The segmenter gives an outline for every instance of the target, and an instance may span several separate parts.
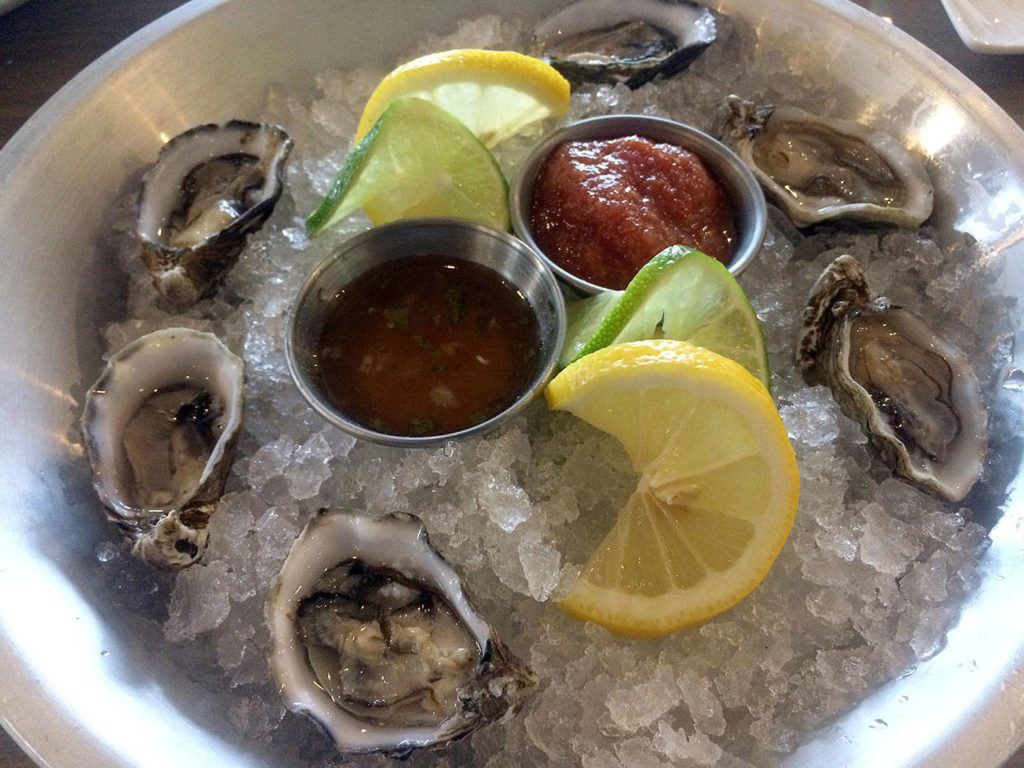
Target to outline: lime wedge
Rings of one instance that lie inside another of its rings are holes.
[[[665,338],[688,342],[733,359],[768,386],[769,368],[762,328],[741,287],[723,264],[694,249],[679,245],[666,248],[641,269],[623,291],[607,291],[570,304],[568,308],[569,323],[566,344],[559,363],[562,367],[601,348],[624,342]]]
[[[321,204],[306,220],[307,231],[311,237],[362,207],[376,225],[403,218],[442,216],[463,218],[504,230],[509,228],[507,183],[494,157],[475,135],[456,118],[431,102],[415,97],[403,97],[393,101],[349,156]]]

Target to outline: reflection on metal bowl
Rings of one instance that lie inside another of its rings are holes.
[[[360,21],[339,45],[337,27],[316,22],[338,13],[336,4],[322,1],[223,3],[201,1],[136,38],[77,78],[0,155],[0,231],[5,232],[4,270],[11,278],[0,288],[6,349],[0,388],[7,406],[0,464],[0,514],[6,534],[0,541],[0,655],[5,671],[0,692],[4,720],[48,764],[56,766],[155,766],[186,749],[226,768],[288,765],[271,747],[242,741],[223,715],[231,698],[187,678],[167,654],[156,622],[111,602],[93,551],[106,534],[73,433],[79,397],[100,368],[97,331],[117,305],[115,269],[102,259],[107,203],[120,197],[127,170],[139,168],[167,136],[200,122],[259,109],[265,84],[274,80],[300,89],[315,72],[368,61],[387,68],[404,49],[414,30],[449,31],[455,18],[508,11],[504,2],[351,2],[345,12]],[[835,81],[834,107],[845,114],[872,115],[908,142],[925,146],[939,175],[937,225],[969,232],[978,239],[987,259],[1006,264],[1002,281],[1009,296],[1024,292],[1024,216],[1024,134],[962,76],[886,24],[846,3],[779,0],[759,4],[722,0],[721,10],[750,21],[766,50],[799,52],[793,58],[811,77]],[[996,766],[1015,745],[1023,723],[1020,708],[1024,663],[1024,619],[1016,609],[1024,578],[1016,461],[1000,479],[1010,494],[990,499],[994,523],[983,578],[944,647],[911,675],[885,686],[785,760],[788,766],[846,765],[856,768],[879,765],[955,768]],[[244,36],[231,70],[223,68],[224,40]],[[517,12],[538,19],[550,4],[534,2],[517,5]],[[56,225],[52,202],[58,192],[63,205]],[[139,116],[126,121],[126,105]]]

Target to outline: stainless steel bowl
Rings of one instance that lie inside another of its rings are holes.
[[[727,266],[733,275],[739,274],[755,256],[765,237],[767,215],[765,198],[754,176],[735,153],[719,141],[692,127],[666,119],[637,115],[611,115],[591,118],[573,123],[551,133],[536,146],[520,167],[510,184],[510,205],[513,227],[517,235],[541,255],[558,278],[580,295],[592,295],[607,289],[569,272],[547,256],[537,243],[531,225],[532,191],[541,168],[552,151],[563,142],[596,140],[638,135],[654,141],[675,144],[693,152],[702,158],[722,184],[734,208],[736,236],[734,254]]]
[[[115,48],[63,88],[0,150],[0,230],[3,234],[0,329],[4,344],[0,374],[0,525],[0,721],[40,764],[57,768],[165,768],[185,761],[228,768],[281,768],[306,764],[287,755],[278,743],[245,739],[226,716],[245,695],[205,669],[188,669],[161,631],[161,607],[146,613],[143,593],[115,589],[95,550],[111,533],[90,482],[75,426],[84,390],[101,369],[100,327],[123,312],[118,288],[123,279],[109,257],[109,208],[126,194],[126,178],[152,160],[165,139],[201,122],[260,113],[269,83],[309,89],[316,72],[365,64],[388,71],[422,32],[449,34],[458,20],[496,13],[535,21],[557,5],[553,0],[523,0],[512,9],[507,0],[244,0],[196,0]],[[711,4],[756,29],[758,48],[770,55],[790,56],[795,72],[829,89],[831,112],[873,118],[910,145],[925,148],[938,177],[936,224],[976,236],[985,258],[1003,265],[1000,288],[1020,301],[1024,290],[1024,131],[951,65],[881,19],[844,0],[717,0]],[[910,673],[873,691],[824,729],[795,744],[793,754],[748,756],[750,764],[811,768],[993,768],[1004,761],[1024,735],[1024,529],[1024,479],[1018,454],[1004,463],[1000,480],[1008,490],[989,504],[992,544],[983,557],[981,580],[940,650]],[[1004,393],[1018,415],[1023,407],[1010,379]],[[1024,356],[1018,348],[1007,363],[1010,371],[1024,368]],[[153,587],[152,577],[133,570],[138,587]]]
[[[316,411],[333,424],[356,437],[388,445],[415,447],[431,446],[489,432],[520,412],[542,389],[554,371],[566,334],[566,311],[560,288],[543,261],[523,242],[503,232],[458,218],[407,219],[372,228],[351,238],[319,264],[305,282],[292,309],[286,338],[289,367],[299,390]],[[377,431],[353,419],[326,393],[318,368],[318,344],[328,314],[338,293],[369,269],[401,258],[418,255],[439,255],[475,263],[494,270],[525,297],[536,317],[540,340],[535,370],[512,404],[494,416],[460,431],[426,436],[398,435]]]

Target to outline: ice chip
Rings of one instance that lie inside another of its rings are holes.
[[[274,477],[283,476],[286,467],[291,460],[292,455],[298,446],[295,442],[286,436],[282,436],[276,440],[260,447],[251,458],[247,478],[249,486],[257,491],[261,490],[266,483]]]
[[[304,521],[297,522],[300,517],[296,509],[285,507],[270,507],[256,522],[256,531],[258,546],[255,558],[255,576],[262,589],[269,586],[271,579],[278,571],[292,543],[297,536]]]
[[[540,540],[539,534],[528,535],[521,539],[518,545],[518,551],[524,574],[528,584],[530,594],[535,600],[546,601],[558,584],[561,564],[561,555],[556,548]]]
[[[292,456],[292,464],[286,469],[290,496],[297,500],[304,500],[316,496],[321,486],[332,474],[331,460],[333,456],[330,445],[321,432],[316,432],[307,441],[295,450]]]
[[[656,750],[671,760],[673,765],[681,765],[689,761],[698,766],[717,766],[723,754],[723,750],[706,735],[698,731],[690,736],[682,729],[675,730],[664,721],[659,721],[657,732],[653,739],[653,745]]]
[[[914,604],[924,604],[944,601],[949,594],[947,584],[949,576],[949,568],[950,556],[946,551],[940,550],[932,554],[926,561],[914,563],[911,570],[900,582],[900,587],[907,599]]]
[[[686,669],[680,677],[678,682],[683,698],[698,729],[710,734],[720,736],[726,732],[726,723],[721,702],[712,687],[712,681],[708,678],[699,674],[694,669]]]
[[[219,626],[229,614],[230,606],[227,584],[229,565],[221,560],[195,565],[178,573],[168,609],[168,618],[163,627],[165,637],[169,642],[178,643],[193,639],[198,635],[209,632]]]
[[[613,722],[625,733],[635,733],[652,725],[679,703],[682,698],[682,694],[671,671],[659,666],[651,677],[628,688],[620,688],[613,691],[608,699],[608,709]]]
[[[940,650],[944,642],[946,628],[956,612],[955,606],[945,605],[937,605],[920,611],[916,616],[916,622],[910,644],[918,658],[928,658]]]
[[[884,573],[895,575],[902,573],[907,569],[909,561],[913,560],[921,551],[920,534],[911,526],[889,515],[881,505],[876,503],[868,503],[862,509],[860,515],[862,519],[860,542],[860,556],[862,561]]]
[[[671,764],[660,759],[649,738],[638,736],[617,741],[614,745],[614,753],[623,766],[629,766],[637,768],[674,768]],[[607,765],[607,763],[594,763],[598,765]]]
[[[237,621],[231,632],[221,633],[217,639],[216,648],[216,655],[218,663],[223,668],[227,670],[235,669],[241,665],[246,654],[246,649],[252,647],[252,639],[255,633],[254,627],[247,617],[246,621],[240,625]]]
[[[495,472],[493,476],[486,479],[477,494],[480,507],[496,525],[509,532],[513,531],[529,518],[530,512],[530,502],[525,490],[514,481],[509,470],[502,469]]]

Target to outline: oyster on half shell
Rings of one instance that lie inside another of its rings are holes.
[[[811,289],[795,351],[795,361],[810,382],[827,384],[844,413],[859,423],[895,474],[947,501],[961,501],[981,475],[987,448],[987,414],[976,377],[964,353],[930,329],[922,319],[906,309],[870,294],[860,265],[852,256],[840,256],[827,267]]]
[[[288,134],[278,126],[235,120],[224,123],[199,125],[171,139],[162,147],[156,162],[143,179],[136,232],[142,247],[142,256],[158,292],[178,306],[189,306],[210,292],[236,262],[249,234],[260,229],[274,208],[283,190],[282,172],[293,143]]]
[[[112,356],[100,377],[86,395],[81,425],[85,446],[93,472],[94,485],[109,514],[133,540],[132,553],[149,563],[176,570],[198,561],[207,545],[209,519],[223,491],[243,415],[244,387],[244,363],[214,335],[185,328],[170,328],[142,336]]]
[[[817,117],[793,106],[760,106],[733,95],[727,98],[719,119],[719,134],[751,170],[765,190],[797,226],[803,227],[827,220],[846,219],[916,228],[932,214],[934,189],[922,160],[890,135],[853,121]]]
[[[278,576],[273,581],[265,607],[271,638],[271,667],[288,709],[308,715],[325,729],[343,752],[381,752],[400,757],[417,748],[446,743],[516,712],[537,683],[535,675],[509,651],[470,604],[458,575],[431,545],[420,519],[403,513],[378,517],[347,510],[327,509],[317,513],[294,543]]]
[[[658,75],[668,77],[684,69],[714,41],[716,36],[716,17],[710,9],[690,0],[577,0],[543,20],[534,31],[531,54],[548,62],[570,81],[622,82],[635,89]]]

